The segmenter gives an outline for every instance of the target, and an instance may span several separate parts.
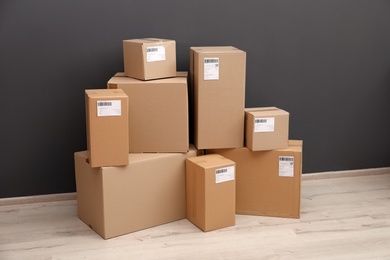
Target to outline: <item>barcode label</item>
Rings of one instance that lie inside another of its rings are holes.
[[[235,178],[235,168],[234,166],[230,166],[228,167],[216,169],[215,174],[215,179],[216,183],[219,183],[234,180]]]
[[[111,116],[121,116],[121,100],[111,100],[105,101],[107,100],[103,101],[97,101],[97,115],[98,117]]]
[[[96,104],[99,106],[112,106],[112,102],[101,101]]]
[[[216,174],[225,173],[227,172],[227,169],[218,169],[220,170],[216,170]]]
[[[219,58],[204,58],[204,80],[219,80]]]
[[[158,52],[158,48],[154,47],[149,47],[151,48],[147,48],[147,52]]]
[[[275,118],[255,118],[254,123],[254,132],[274,132],[275,122]]]
[[[147,47],[146,50],[146,58],[147,62],[151,62],[162,61],[166,60],[165,46],[154,46],[152,47]]]
[[[294,157],[292,156],[279,156],[279,176],[286,177],[293,177],[294,175]]]
[[[204,61],[204,63],[219,63],[219,59],[217,58],[205,58]]]
[[[292,157],[280,157],[279,160],[282,161],[293,162],[294,160],[294,158]]]

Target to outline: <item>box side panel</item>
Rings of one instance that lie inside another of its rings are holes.
[[[141,79],[143,79],[145,72],[145,66],[143,57],[142,44],[143,43],[132,42],[128,41],[124,41],[123,44],[123,50],[124,68],[124,72],[126,76]]]
[[[205,189],[205,222],[205,231],[209,231],[227,227],[235,225],[235,180],[225,181],[227,182],[216,183],[215,172],[218,169],[230,166],[234,166],[234,164],[225,165],[211,168],[206,170]]]
[[[128,165],[128,97],[123,93],[124,95],[115,97],[108,96],[108,97],[103,94],[98,94],[88,98],[87,101],[88,113],[87,120],[89,143],[90,163],[92,167],[113,166]],[[98,116],[98,101],[116,101],[120,102],[121,110],[120,115],[116,116]],[[106,90],[109,91],[116,91],[114,90]]]
[[[103,175],[104,187],[104,211],[107,237],[113,237],[143,229],[163,224],[182,219],[186,217],[185,164],[185,158],[195,156],[197,152],[193,150],[186,154],[164,154],[159,157],[148,160],[141,160],[132,164],[130,156],[130,164],[126,167],[108,167]]]
[[[172,40],[167,41],[157,42],[148,43],[143,45],[143,52],[144,58],[143,56],[145,67],[145,75],[143,79],[148,80],[161,78],[172,77],[176,77],[176,42]],[[155,46],[162,45],[165,49],[165,60],[152,62],[148,62],[146,56],[147,55],[146,48]]]
[[[102,181],[100,168],[91,168],[87,161],[87,151],[83,152],[74,153],[77,197],[77,203],[78,215],[81,220],[101,236],[105,239],[105,229],[103,211],[103,198]]]
[[[218,153],[236,162],[236,213],[240,214],[261,215],[265,216],[282,217],[299,218],[300,204],[301,170],[301,153],[287,150],[263,151],[253,152],[246,148],[239,148],[237,149],[227,149],[207,150],[207,153]],[[279,156],[294,157],[294,174],[292,177],[280,176],[280,171]]]
[[[230,55],[232,54],[210,53],[202,53],[195,57],[198,64],[195,63],[198,75],[194,75],[195,79],[195,90],[196,124],[195,124],[197,136],[196,146],[200,149],[242,147],[244,140],[244,120],[245,86],[245,64],[246,60],[245,53]],[[204,75],[204,58],[219,58],[219,78],[216,80],[205,80]]]
[[[181,82],[173,84],[162,84],[157,86],[154,84],[122,84],[117,87],[122,88],[129,97],[129,113],[128,118],[130,127],[128,132],[129,144],[129,152],[187,152],[189,148],[188,111],[188,101],[187,84]]]

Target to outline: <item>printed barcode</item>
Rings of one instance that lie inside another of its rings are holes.
[[[227,172],[227,169],[218,169],[217,171],[216,169],[216,174],[225,173]]]
[[[279,161],[292,161],[295,159],[292,157],[281,157],[280,156]]]
[[[204,58],[204,63],[218,63],[219,61],[219,59],[213,58],[206,58],[205,60]]]
[[[98,102],[98,104],[96,105],[101,106],[112,106],[112,102]]]
[[[158,48],[147,48],[147,52],[158,52]]]
[[[255,119],[255,123],[267,123],[267,119]]]

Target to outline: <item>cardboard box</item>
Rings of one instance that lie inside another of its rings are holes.
[[[187,154],[177,153],[162,153],[128,154],[129,165],[121,167],[113,167],[91,168],[87,160],[87,151],[74,153],[77,192],[78,214],[79,218],[105,239],[144,229],[186,218],[185,181],[185,159],[200,155],[193,145]]]
[[[186,159],[186,181],[187,215],[188,220],[204,231],[209,231],[235,225],[235,164],[234,162],[219,155],[209,155],[190,158]]]
[[[176,76],[176,42],[173,40],[154,38],[146,38],[142,39],[123,40],[124,66],[125,76],[136,78],[142,80],[149,80]]]
[[[241,214],[294,218],[300,218],[301,179],[302,169],[302,141],[294,140],[290,140],[288,148],[270,151],[250,151],[247,147],[232,149],[207,150],[207,153],[217,153],[236,162],[236,213]]]
[[[198,149],[221,148],[229,148],[242,147],[244,144],[244,117],[245,95],[246,59],[246,52],[230,46],[224,46],[222,47],[191,47],[190,52],[190,83],[193,88],[194,102],[194,143]]]
[[[285,148],[288,146],[289,130],[289,113],[281,109],[274,107],[265,107],[261,108],[245,108],[245,146],[253,151],[271,150]]]
[[[87,143],[88,155],[90,163],[92,167],[128,165],[128,159],[128,96],[120,89],[115,90],[105,89],[96,89],[94,90],[85,90],[86,114]]]
[[[122,89],[129,97],[129,143],[129,152],[187,152],[189,145],[188,112],[188,86],[187,84],[188,72],[178,72],[176,77],[149,81],[143,81],[131,78],[125,77],[123,73],[118,73],[108,81],[108,88],[113,89]]]

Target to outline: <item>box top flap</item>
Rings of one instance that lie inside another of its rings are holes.
[[[189,160],[203,168],[207,169],[211,168],[222,167],[228,166],[235,165],[235,162],[222,156],[223,155],[215,154],[210,154],[206,155],[189,158],[187,159]]]
[[[86,91],[85,89],[85,94],[90,98],[121,98],[128,97],[122,89],[87,89]]]
[[[199,53],[205,53],[203,54],[212,53],[214,54],[219,53],[223,54],[234,53],[245,53],[245,52],[235,47],[231,46],[203,46],[199,47],[191,47],[191,50],[196,52]]]
[[[139,39],[133,39],[123,40],[124,44],[125,42],[132,43],[137,43],[141,44],[148,43],[152,43],[156,44],[170,42],[176,42],[173,40],[157,38],[141,38]]]
[[[279,108],[275,107],[260,107],[256,108],[245,108],[245,112],[252,114],[254,116],[259,116],[268,115],[284,115],[289,114],[288,112]]]
[[[189,72],[183,71],[178,71],[180,72],[176,72],[176,77],[151,80],[146,81],[133,78],[125,76],[124,72],[119,72],[114,75],[108,82],[108,84],[123,84],[130,83],[151,84],[172,83],[183,83],[187,81],[188,73]]]

